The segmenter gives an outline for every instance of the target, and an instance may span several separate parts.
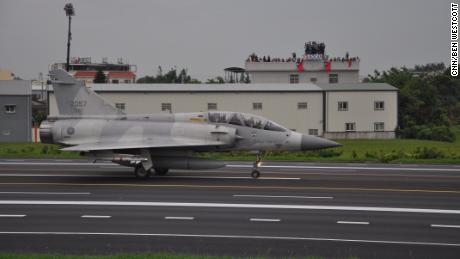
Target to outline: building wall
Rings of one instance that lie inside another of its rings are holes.
[[[31,141],[31,95],[0,95],[0,142],[16,142]],[[10,105],[12,104],[16,105],[16,113],[6,113],[5,109],[5,105]]]
[[[326,126],[327,136],[337,138],[394,138],[394,132],[397,126],[397,91],[338,91],[326,92],[327,110],[326,119],[327,123]],[[354,122],[356,126],[356,132],[345,132],[345,123]],[[338,111],[338,101],[348,101],[348,111]],[[384,132],[375,132],[374,127],[374,122],[384,122]],[[374,110],[374,101],[384,101],[384,110]]]
[[[333,71],[329,72],[321,71],[304,71],[300,72],[293,70],[295,71],[256,71],[250,72],[251,83],[290,83],[290,75],[295,74],[299,75],[299,83],[311,83],[311,78],[315,78],[317,79],[316,83],[324,84],[325,83],[329,83],[329,74],[338,74],[338,83],[359,83],[359,75],[357,71]]]
[[[126,111],[127,114],[148,114],[161,112],[161,103],[171,103],[172,107],[172,112],[178,113],[183,112],[188,112],[207,111],[207,103],[217,103],[218,110],[250,113],[265,117],[296,131],[307,134],[309,129],[318,129],[319,134],[322,134],[322,92],[304,92],[250,93],[246,92],[242,93],[235,92],[215,93],[211,92],[199,93],[178,92],[172,93],[159,93],[151,92],[147,93],[131,92],[99,92],[101,96],[114,105],[117,103],[125,103]],[[57,115],[56,101],[52,92],[50,95],[50,115]],[[261,102],[263,106],[261,110],[253,110],[253,102]],[[307,109],[297,109],[298,102],[307,102]]]
[[[279,92],[275,93],[263,92],[252,93],[248,92],[224,92],[220,93],[210,92],[199,93],[187,92],[98,92],[101,96],[114,105],[118,103],[124,103],[126,114],[148,114],[161,112],[161,103],[171,103],[173,113],[207,111],[207,103],[217,103],[217,110],[242,112],[260,115],[302,133],[308,134],[310,129],[317,129],[319,135],[323,135],[323,92]],[[331,138],[395,138],[394,131],[397,126],[397,91],[331,91],[325,92],[326,102],[326,132],[324,136]],[[50,93],[50,115],[58,115],[54,96]],[[345,126],[346,122],[355,122],[356,128],[354,132],[345,132]],[[338,101],[348,101],[348,111],[338,111]],[[384,111],[374,110],[374,101],[384,101],[385,105]],[[384,122],[384,132],[375,132],[374,127],[374,122]],[[263,106],[262,110],[253,110],[253,102],[261,102]],[[307,109],[298,109],[297,104],[301,102],[307,102]]]

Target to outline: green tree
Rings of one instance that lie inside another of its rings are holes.
[[[398,133],[402,137],[432,139],[452,141],[454,136],[450,130],[450,125],[460,124],[460,79],[451,76],[448,72],[449,69],[445,69],[444,64],[438,64],[417,65],[414,69],[400,68],[391,68],[390,70],[381,72],[375,70],[373,75],[369,75],[366,81],[373,82],[384,82],[393,85],[399,89],[398,119],[399,123]]]
[[[206,84],[224,84],[225,82],[223,78],[224,77],[218,76],[217,77],[209,79],[207,79]]]
[[[159,66],[158,69],[156,76],[146,76],[142,77],[137,80],[137,83],[181,83],[188,84],[193,83],[202,83],[198,79],[192,78],[188,73],[187,69],[181,69],[180,71],[175,67],[170,69],[168,72],[164,73],[161,66]]]
[[[94,79],[93,82],[96,83],[106,83],[106,77],[103,71],[101,70],[103,69],[98,69]]]

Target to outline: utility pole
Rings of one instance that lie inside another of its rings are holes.
[[[70,42],[72,37],[71,34],[71,17],[75,15],[75,11],[72,4],[71,3],[67,3],[64,8],[65,11],[69,21],[68,22],[68,35],[67,48],[66,67],[66,71],[69,71],[70,55]]]

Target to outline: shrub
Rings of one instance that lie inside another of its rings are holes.
[[[356,151],[354,150],[353,150],[351,155],[353,159],[357,159],[358,157],[358,155]]]
[[[337,157],[341,155],[342,153],[342,151],[331,149],[324,149],[322,150],[316,151],[319,157],[325,157],[323,158],[333,157]]]
[[[434,148],[430,148],[424,147],[423,148],[417,147],[414,153],[415,158],[420,159],[431,159],[444,158],[445,156],[444,152],[440,151],[433,147]]]
[[[49,147],[46,145],[44,145],[41,149],[41,154],[47,154],[49,150]]]
[[[398,130],[398,136],[405,138],[411,138],[431,140],[445,141],[450,142],[454,142],[456,138],[455,134],[453,133],[451,128],[447,126],[435,126],[419,125],[415,125],[407,128]]]

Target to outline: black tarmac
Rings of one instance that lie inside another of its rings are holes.
[[[155,176],[146,180],[135,178],[131,169],[107,163],[90,164],[83,160],[60,160],[0,159],[0,252],[33,252],[93,255],[98,254],[161,252],[238,256],[295,257],[314,255],[333,259],[354,256],[361,258],[460,258],[460,165],[407,165],[277,162],[263,162],[260,179],[250,178],[251,166],[249,162],[231,162],[227,168],[207,171],[191,171],[173,170],[166,176]]]

